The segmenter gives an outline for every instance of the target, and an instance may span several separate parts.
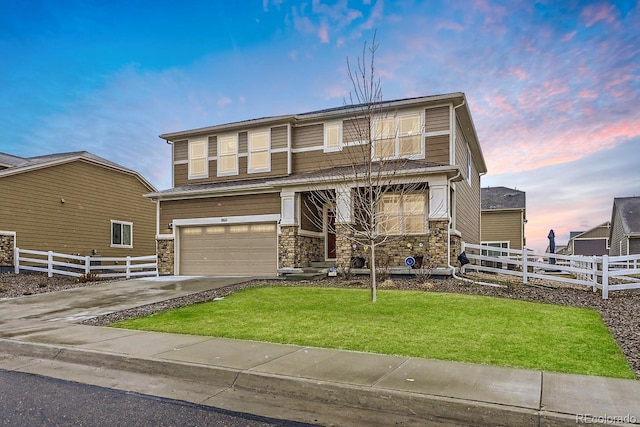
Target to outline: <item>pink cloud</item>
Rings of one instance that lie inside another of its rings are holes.
[[[461,32],[465,30],[465,27],[459,23],[451,21],[439,21],[436,26],[436,31],[442,30],[442,29],[446,30],[450,30],[454,31]]]
[[[613,5],[601,3],[602,4],[594,4],[586,6],[582,11],[580,16],[584,19],[586,27],[590,27],[598,22],[603,21],[610,24],[617,23],[619,15],[617,11]]]
[[[563,42],[567,42],[572,40],[577,33],[577,31],[573,31],[568,33],[560,39]]]
[[[320,39],[322,43],[328,43],[329,41],[329,29],[327,24],[326,23],[322,23],[319,28],[317,34]]]
[[[598,98],[598,94],[596,91],[589,89],[583,89],[578,92],[578,96],[579,98],[588,100],[590,99],[594,99]]]

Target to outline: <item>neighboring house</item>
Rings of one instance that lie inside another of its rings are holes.
[[[640,254],[640,197],[626,197],[624,198],[615,198],[613,204],[610,235],[610,248],[609,255],[614,256]]]
[[[578,232],[570,232],[570,238],[568,242],[566,251],[568,255],[601,256],[609,253],[609,239],[611,223],[608,221],[586,231]]]
[[[142,195],[156,189],[138,173],[87,152],[71,152],[26,158],[0,153],[0,265],[6,267],[13,264],[13,248],[56,252],[70,254],[113,256],[138,256],[155,254],[155,203]]]
[[[481,190],[482,211],[481,216],[481,238],[482,244],[496,247],[520,250],[524,248],[526,244],[525,232],[526,216],[526,192],[504,187],[488,187]]]
[[[367,141],[353,139],[349,130],[362,121],[362,106],[343,106],[334,109],[250,120],[164,134],[159,136],[172,145],[173,188],[146,195],[158,202],[158,251],[160,273],[166,274],[275,275],[279,269],[308,266],[312,261],[335,261],[337,265],[348,265],[353,252],[339,222],[353,216],[353,183],[349,178],[354,153],[366,146]],[[385,113],[374,119],[370,130],[380,146],[388,150],[388,158],[408,161],[395,177],[398,186],[418,182],[420,190],[402,199],[389,195],[383,199],[384,211],[397,220],[386,232],[401,238],[384,248],[387,265],[404,265],[406,257],[420,251],[434,264],[443,268],[456,264],[462,241],[480,243],[480,176],[487,171],[467,102],[463,92],[376,103]],[[315,191],[335,192],[337,213],[324,208],[321,224],[310,220],[308,201]],[[383,129],[378,135],[373,129]]]

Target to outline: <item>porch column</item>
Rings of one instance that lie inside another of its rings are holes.
[[[444,267],[448,266],[450,254],[447,254],[448,246],[448,229],[449,215],[451,215],[448,199],[448,187],[445,179],[441,182],[434,182],[430,183],[429,216],[428,256],[431,260],[431,265],[439,267]]]
[[[352,197],[351,188],[347,186],[339,186],[336,190],[336,223],[350,223],[352,220]]]

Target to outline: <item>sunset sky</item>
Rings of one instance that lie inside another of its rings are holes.
[[[549,228],[554,228],[558,244],[566,243],[570,231],[585,230],[611,219],[613,197],[640,196],[640,6],[637,1],[425,1],[215,1],[162,1],[0,0],[0,152],[26,157],[60,152],[86,150],[139,172],[160,190],[171,187],[170,148],[158,134],[272,115],[299,113],[342,105],[351,88],[346,71],[346,58],[355,61],[377,30],[378,51],[376,65],[384,100],[456,92],[465,92],[489,170],[481,185],[514,187],[527,193],[527,238],[529,248],[545,250]]]

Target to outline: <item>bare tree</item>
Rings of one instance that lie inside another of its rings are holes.
[[[354,68],[347,57],[348,75],[353,88],[344,102],[344,109],[349,112],[348,118],[342,121],[342,137],[340,141],[340,155],[334,158],[322,179],[322,188],[312,188],[305,202],[307,217],[322,230],[325,209],[335,212],[336,225],[333,231],[339,239],[338,244],[346,242],[366,251],[370,272],[371,302],[377,302],[377,283],[378,249],[394,240],[402,238],[401,231],[405,231],[415,225],[412,221],[411,212],[404,212],[402,217],[391,211],[395,205],[388,200],[408,200],[419,190],[427,190],[411,174],[410,153],[420,152],[421,124],[417,124],[420,128],[402,132],[399,152],[410,155],[402,156],[395,151],[397,132],[394,111],[388,111],[382,99],[380,80],[376,77],[375,56],[378,48],[374,35],[371,45],[364,43],[362,55]],[[424,209],[421,214],[421,220],[426,221]],[[342,268],[352,268],[350,264]]]

